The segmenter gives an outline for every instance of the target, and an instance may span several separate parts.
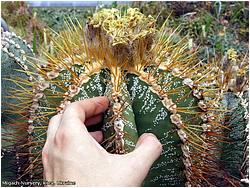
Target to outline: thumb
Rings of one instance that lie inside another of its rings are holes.
[[[136,145],[136,146],[135,150],[131,153],[133,157],[134,160],[136,160],[138,165],[139,165],[138,168],[140,168],[140,171],[145,173],[145,177],[146,176],[153,163],[158,159],[162,151],[162,146],[160,142],[154,134],[150,133],[143,133],[145,134],[141,135]]]

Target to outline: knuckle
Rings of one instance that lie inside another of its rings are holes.
[[[56,147],[61,148],[65,147],[67,143],[69,140],[67,132],[66,133],[65,129],[61,128],[56,132],[54,139],[54,143]]]
[[[98,109],[106,109],[108,106],[108,101],[106,100],[102,100],[98,99],[100,100],[94,100],[95,106],[96,108],[94,109],[98,111]]]
[[[103,100],[94,100],[96,106],[99,107],[105,107],[106,106],[106,102]]]
[[[78,110],[77,104],[73,103],[72,103],[68,105],[65,110],[65,113],[70,114],[75,114],[79,111]]]

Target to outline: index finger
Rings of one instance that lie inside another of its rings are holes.
[[[109,103],[109,101],[107,97],[103,96],[99,97],[96,97],[80,101],[75,102],[69,105],[65,110],[62,116],[62,122],[64,122],[63,124],[69,120],[73,121],[71,120],[79,120],[83,123],[84,123],[86,119],[97,115],[102,113],[106,111],[108,107]]]

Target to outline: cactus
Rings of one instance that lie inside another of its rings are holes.
[[[111,105],[105,116],[103,129],[105,138],[102,145],[108,152],[122,154],[132,151],[139,136],[146,132],[154,133],[163,145],[163,151],[159,159],[155,162],[143,184],[145,186],[226,186],[239,185],[239,181],[224,170],[219,163],[221,154],[220,145],[225,141],[224,132],[225,127],[222,123],[224,110],[220,102],[223,95],[223,86],[219,81],[221,77],[217,63],[213,62],[209,64],[203,63],[196,58],[196,51],[188,49],[188,42],[186,38],[179,40],[177,36],[178,29],[173,31],[165,28],[166,21],[160,29],[156,29],[155,25],[156,20],[151,16],[146,17],[136,9],[130,8],[123,14],[116,9],[104,9],[96,13],[88,21],[85,28],[79,24],[75,24],[70,20],[66,22],[67,30],[57,34],[57,38],[53,40],[54,47],[54,53],[44,52],[46,58],[45,63],[40,65],[30,62],[30,66],[34,69],[31,82],[27,82],[25,78],[23,83],[29,95],[20,94],[14,96],[19,100],[23,99],[21,104],[12,104],[13,110],[20,114],[29,114],[11,122],[18,122],[17,127],[28,132],[20,136],[19,140],[13,145],[22,156],[17,166],[19,175],[18,179],[25,180],[42,180],[42,172],[41,151],[46,138],[46,131],[49,119],[54,115],[63,111],[69,103],[97,96],[107,95]]]
[[[21,130],[17,127],[15,127],[10,123],[12,119],[19,120],[25,114],[14,113],[12,104],[17,104],[22,102],[22,98],[21,96],[28,95],[27,90],[31,90],[32,86],[28,84],[32,79],[31,73],[29,72],[29,68],[33,69],[27,62],[27,58],[34,56],[32,50],[25,40],[22,40],[20,36],[16,36],[16,33],[4,32],[1,31],[2,36],[1,61],[1,68],[2,80],[1,78],[2,96],[1,98],[2,102],[2,106],[1,108],[2,112],[1,116],[2,126],[2,135],[4,139],[2,139],[2,172],[9,172],[7,173],[3,173],[2,179],[7,180],[12,180],[16,175],[12,168],[8,166],[8,163],[15,164],[16,150],[12,148],[12,143],[18,142],[13,136],[10,140],[11,135],[18,135],[23,134],[23,130]],[[17,93],[19,93],[21,98],[17,97]],[[15,167],[13,168],[17,171]],[[23,80],[25,83],[24,85]]]
[[[249,149],[247,136],[248,134],[248,130],[247,126],[248,120],[248,92],[245,92],[240,95],[236,95],[231,92],[225,93],[224,103],[230,111],[226,113],[225,124],[228,128],[224,130],[224,134],[228,139],[229,143],[222,143],[223,151],[221,158],[221,162],[228,172],[239,179],[241,179],[241,182],[244,183],[249,184],[248,180],[249,178],[248,173],[249,175],[249,169],[248,165],[249,161]]]

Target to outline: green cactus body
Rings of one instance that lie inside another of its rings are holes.
[[[155,27],[155,20],[151,16],[146,17],[136,9],[128,9],[124,16],[116,9],[105,9],[93,15],[88,22],[85,29],[80,24],[76,26],[69,22],[67,31],[61,32],[53,42],[55,54],[44,53],[47,63],[37,68],[36,75],[39,79],[34,79],[32,83],[33,97],[30,102],[29,117],[26,125],[21,125],[28,130],[28,141],[22,148],[27,154],[28,161],[23,165],[21,170],[23,174],[29,174],[26,179],[42,179],[41,150],[44,144],[48,122],[53,115],[63,112],[67,105],[73,102],[97,96],[107,96],[110,100],[110,107],[105,116],[103,129],[105,137],[102,145],[109,152],[119,154],[127,153],[133,150],[139,136],[146,132],[154,133],[159,139],[163,146],[163,151],[159,159],[155,162],[143,184],[145,186],[209,186],[214,185],[214,179],[220,171],[220,167],[216,164],[218,144],[223,138],[221,134],[223,127],[220,122],[221,110],[219,103],[222,90],[214,81],[218,78],[214,65],[203,65],[194,58],[194,52],[188,49],[188,42],[184,39],[176,42],[175,33],[170,33],[165,30],[165,24],[159,31]],[[229,180],[225,185],[231,185]]]
[[[28,75],[23,71],[28,71],[31,66],[27,63],[27,57],[32,56],[34,55],[30,46],[27,46],[27,42],[22,40],[20,37],[16,36],[16,34],[8,32],[2,32],[2,36],[1,61],[5,63],[1,63],[2,75],[2,101],[8,100],[7,96],[11,94],[7,92],[10,92],[9,88],[12,87],[12,88],[16,88],[16,83],[15,85],[14,81],[18,81],[18,78],[21,78],[27,80],[29,79]],[[3,108],[7,106],[8,105],[3,105],[1,110],[6,110]],[[8,103],[8,101],[5,102]]]
[[[18,107],[19,109],[30,102],[30,98],[33,94],[31,90],[32,90],[32,86],[28,84],[31,81],[32,77],[30,70],[31,67],[27,61],[28,57],[34,57],[33,51],[27,43],[14,33],[6,32],[1,32],[1,46],[2,44],[1,53],[1,76],[2,74],[1,82],[1,86],[2,90],[1,95],[2,104],[1,108],[2,112],[1,114],[2,130],[1,134],[3,138],[1,143],[2,145],[2,180],[7,181],[12,181],[19,176],[19,170],[18,160],[23,157],[18,156],[19,149],[16,144],[17,143],[21,144],[19,139],[19,135],[26,135],[26,130],[22,129],[22,125],[26,123],[23,117],[28,115],[28,111],[21,114],[19,113],[14,104],[19,104]],[[12,135],[17,135],[13,138]]]
[[[247,135],[248,111],[247,113],[248,105],[248,92],[246,92],[240,96],[238,96],[230,92],[225,94],[225,100],[227,108],[230,110],[226,115],[225,125],[229,129],[225,129],[224,132],[228,139],[228,143],[223,143],[223,152],[220,158],[222,163],[230,174],[235,177],[239,179],[243,179],[242,183],[247,183],[243,180],[248,180],[248,166],[247,164],[249,159],[248,158],[249,153]]]
[[[155,163],[151,169],[147,178],[144,183],[147,186],[159,185],[160,186],[183,186],[184,184],[185,178],[181,171],[185,168],[182,161],[181,157],[183,156],[180,145],[181,145],[181,141],[177,133],[176,127],[169,118],[170,114],[157,95],[150,90],[150,86],[146,83],[142,81],[135,75],[130,75],[130,81],[127,88],[130,88],[130,93],[133,100],[133,110],[135,114],[136,120],[137,129],[139,134],[140,135],[146,132],[150,132],[156,135],[160,140],[163,145],[163,151],[160,158]]]

